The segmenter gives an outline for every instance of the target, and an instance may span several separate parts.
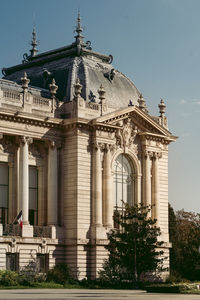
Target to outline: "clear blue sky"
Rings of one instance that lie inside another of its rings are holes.
[[[0,68],[21,63],[22,55],[30,49],[28,43],[31,39],[32,27],[35,22],[40,43],[39,48],[41,52],[70,44],[73,40],[73,35],[78,9],[80,7],[85,39],[91,40],[93,50],[114,56],[113,65],[129,77],[143,94],[146,100],[151,113],[157,115],[160,98],[164,99],[167,106],[167,115],[169,119],[169,127],[173,134],[179,136],[178,141],[169,146],[169,201],[175,209],[185,209],[200,212],[200,80],[200,0],[194,0],[56,0],[16,0],[0,0]]]

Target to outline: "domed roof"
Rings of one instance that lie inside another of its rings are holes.
[[[10,80],[20,83],[25,71],[30,81],[30,85],[48,89],[50,84],[54,78],[58,87],[57,94],[57,98],[62,101],[72,101],[74,94],[74,86],[76,78],[78,77],[83,87],[82,90],[82,96],[86,101],[99,102],[97,91],[102,84],[106,92],[106,100],[109,107],[117,109],[123,107],[127,107],[131,100],[132,104],[137,104],[140,93],[131,80],[114,68],[111,64],[112,60],[112,56],[105,55],[92,51],[90,46],[90,42],[84,42],[81,34],[82,30],[80,23],[80,15],[78,19],[76,31],[75,42],[68,46],[64,47],[37,55],[37,49],[36,34],[33,30],[33,37],[31,55],[24,55],[25,59],[22,64],[12,67],[3,69],[4,78]]]

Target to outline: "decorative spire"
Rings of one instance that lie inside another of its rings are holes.
[[[58,87],[56,84],[55,80],[53,77],[52,82],[53,83],[49,84],[49,87],[52,98],[56,98],[55,97]]]
[[[38,51],[37,47],[38,43],[36,36],[35,26],[33,29],[32,35],[32,39],[31,43],[32,49],[30,51],[31,55],[30,53],[30,57],[33,57],[37,55]]]
[[[101,116],[102,116],[104,111],[106,111],[106,107],[105,103],[106,105],[105,94],[106,92],[103,87],[102,84],[101,85],[97,92],[98,92],[100,101],[101,109]]]
[[[77,78],[75,82],[74,87],[75,99],[79,99],[77,98],[81,97],[82,85],[81,86],[80,81],[78,77]]]
[[[57,101],[55,96],[57,91],[58,87],[56,84],[55,80],[53,77],[52,82],[53,83],[49,84],[50,94],[51,92],[52,103],[51,112],[54,113],[54,109],[55,109],[57,103],[57,108],[58,106],[58,101]]]
[[[83,30],[81,26],[81,24],[80,11],[78,11],[77,23],[76,30],[75,30],[77,33],[76,37],[75,35],[76,43],[77,44],[81,44],[83,42],[83,38],[82,34],[81,34]]]
[[[141,93],[138,100],[139,106],[139,108],[145,112],[148,113],[148,109],[147,108],[145,99],[144,99],[142,94]]]
[[[145,110],[146,102],[145,104],[145,99],[144,99],[142,94],[140,94],[139,97],[138,101],[139,105],[139,108],[143,110],[144,108]]]
[[[105,94],[106,92],[103,87],[102,84],[101,85],[97,92],[98,92],[99,96],[99,98],[102,104],[102,100],[103,102],[105,99]]]
[[[23,92],[27,92],[28,88],[28,85],[30,81],[27,77],[27,73],[25,71],[24,73],[24,77],[21,78],[22,85],[23,91]]]
[[[159,106],[158,104],[159,109],[160,117],[164,116],[166,110],[166,106],[163,99],[161,99]]]

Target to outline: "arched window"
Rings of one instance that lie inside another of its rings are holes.
[[[114,170],[113,168],[114,174],[114,204],[114,211],[118,211],[120,213],[123,209],[123,203],[129,203],[131,206],[134,202],[134,195],[133,174],[133,168],[130,163],[126,156],[122,154],[120,154],[116,159],[114,163]]]

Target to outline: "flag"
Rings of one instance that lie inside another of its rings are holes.
[[[23,222],[22,221],[22,210],[21,210],[16,218],[16,219],[22,229]]]

